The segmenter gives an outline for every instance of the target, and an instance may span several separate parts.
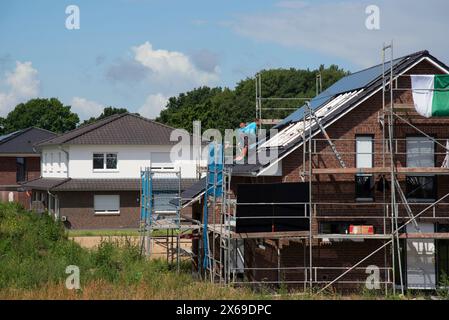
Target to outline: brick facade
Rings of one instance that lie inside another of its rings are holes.
[[[67,218],[66,227],[70,229],[125,229],[130,228],[135,229],[139,227],[140,219],[140,192],[136,191],[100,192],[70,191],[72,192],[57,192],[56,194],[59,200],[60,216],[64,216]],[[120,195],[120,214],[95,214],[94,209],[94,195]],[[185,217],[191,217],[191,208],[184,208],[180,213]]]
[[[59,200],[60,210],[60,216],[67,217],[66,226],[71,229],[100,229],[133,228],[138,228],[140,219],[139,204],[139,192],[87,192],[59,192],[57,195]],[[94,194],[107,194],[120,195],[120,213],[107,215],[103,214],[95,214],[94,209]]]
[[[354,175],[315,175],[312,179],[312,202],[328,204],[317,204],[312,218],[312,235],[319,234],[319,223],[323,221],[348,221],[357,224],[373,224],[377,234],[388,234],[391,230],[391,219],[383,219],[385,207],[382,203],[388,203],[390,199],[389,190],[384,191],[375,189],[373,202],[356,204],[355,181]],[[374,167],[389,167],[390,163],[388,157],[384,165],[382,147],[383,129],[379,120],[382,113],[382,91],[379,91],[338,120],[326,129],[329,135],[333,140],[347,167],[355,168],[355,136],[368,134],[374,136]],[[319,269],[328,267],[343,268],[351,266],[381,246],[386,240],[365,239],[358,241],[346,241],[325,243],[317,239],[313,239],[313,266],[320,267],[314,270],[313,280],[326,282],[335,279],[344,270],[332,269]],[[264,268],[291,267],[306,268],[309,264],[309,244],[298,240],[281,243],[276,240],[245,240],[245,268]],[[301,147],[282,160],[282,177],[263,177],[255,178],[233,177],[231,189],[234,194],[239,183],[300,182],[303,169],[303,152]],[[445,118],[426,119],[418,116],[413,110],[408,110],[400,115],[431,136],[445,140],[449,137],[449,119]],[[303,269],[278,272],[277,270],[251,270],[246,272],[247,279],[255,281],[274,281],[279,280],[299,282],[304,281],[307,272]],[[340,168],[339,163],[321,132],[316,137],[316,148],[312,157],[312,168]],[[418,132],[407,124],[395,119],[394,128],[395,139],[404,139],[397,142],[395,159],[397,167],[406,166],[406,155],[405,138],[410,135],[419,136]],[[381,268],[392,267],[391,248],[387,246],[362,264],[361,268],[374,264]],[[434,219],[432,215],[449,217],[448,200],[422,216],[421,221],[448,223],[448,219]],[[425,60],[410,70],[407,74],[439,74],[443,72]],[[437,199],[449,192],[449,176],[437,176]],[[413,104],[410,90],[398,91],[394,93],[394,104]],[[341,280],[364,280],[367,276],[363,268],[350,273]],[[445,155],[445,149],[435,145],[435,154],[435,166],[440,167]],[[397,81],[397,88],[411,88],[410,78],[402,77]],[[412,209],[415,214],[424,209],[427,205],[412,205]],[[398,211],[402,221],[406,220],[406,210],[401,206]],[[405,192],[405,176],[400,176],[401,186]],[[381,281],[392,276],[381,271]],[[374,175],[374,181],[378,182],[382,175]],[[308,158],[306,158],[305,168],[308,168]],[[391,180],[387,177],[388,185]]]
[[[18,191],[16,186],[18,185],[17,178],[17,170],[16,157],[0,157],[0,201],[4,202],[8,202],[10,199],[10,195],[12,192],[13,201],[19,202],[21,204],[26,208],[30,208],[30,193]],[[26,157],[26,173],[25,180],[27,181],[39,178],[40,176],[40,157]]]

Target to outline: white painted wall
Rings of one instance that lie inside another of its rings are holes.
[[[56,178],[67,177],[67,160],[66,153],[62,150],[57,147],[49,147],[42,150],[41,159],[41,171],[43,177],[47,177]]]
[[[154,166],[151,162],[151,153],[171,152],[172,147],[167,145],[165,146],[115,145],[72,145],[64,147],[69,153],[68,171],[64,152],[55,147],[44,147],[42,151],[42,177],[62,177],[94,179],[103,178],[140,178],[140,169],[149,166]],[[117,170],[93,170],[93,153],[117,153]],[[187,158],[180,160],[176,160],[172,164],[175,169],[181,169],[182,178],[196,178],[197,162]],[[59,165],[59,153],[61,153],[62,161]],[[53,153],[53,162],[50,160]]]

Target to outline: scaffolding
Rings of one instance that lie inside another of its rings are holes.
[[[289,106],[288,107],[282,106],[284,107],[265,107],[265,102],[275,101],[280,102],[304,102],[309,101],[313,98],[307,97],[268,97],[263,95],[262,87],[262,72],[260,72],[255,75],[255,118],[259,120],[259,129],[264,125],[272,126],[277,124],[282,120],[272,117],[268,118],[264,118],[265,114],[265,111],[280,111],[293,112],[298,108]],[[321,73],[316,74],[316,94],[318,95],[322,90],[322,82]]]
[[[149,167],[145,167],[140,173],[141,178],[140,199],[140,242],[141,254],[145,254],[149,258],[165,258],[167,262],[175,266],[178,272],[180,269],[180,263],[182,259],[193,259],[193,253],[191,249],[191,240],[193,236],[193,231],[199,228],[198,224],[190,218],[184,217],[181,213],[182,204],[181,199],[181,170],[175,170],[166,171]]]
[[[204,277],[213,282],[229,285],[258,284],[278,285],[283,284],[300,284],[305,289],[316,289],[322,292],[338,284],[364,285],[366,281],[366,266],[361,266],[375,255],[383,253],[384,265],[378,268],[383,277],[378,282],[386,293],[405,292],[406,288],[403,267],[401,241],[405,239],[449,239],[449,233],[425,232],[419,229],[418,218],[425,218],[431,221],[449,220],[449,216],[439,215],[437,209],[449,207],[449,192],[431,202],[410,202],[401,187],[400,180],[409,175],[449,175],[449,170],[446,164],[449,150],[449,143],[447,139],[437,139],[425,132],[401,115],[398,111],[406,106],[402,105],[396,106],[394,92],[403,92],[412,88],[397,88],[398,79],[409,75],[394,74],[393,42],[382,47],[382,109],[379,113],[378,120],[382,129],[382,139],[373,139],[374,149],[372,155],[376,161],[371,168],[349,168],[344,160],[344,155],[355,156],[356,152],[342,152],[339,148],[346,145],[354,146],[356,139],[331,139],[320,121],[321,116],[309,106],[307,99],[302,121],[294,126],[292,130],[301,131],[302,149],[302,165],[299,172],[302,181],[309,184],[309,202],[303,203],[305,210],[295,218],[309,220],[309,231],[237,233],[234,229],[239,218],[236,214],[237,205],[248,205],[248,203],[238,203],[232,196],[231,183],[232,167],[216,166],[208,171],[204,200],[202,232],[204,236],[202,249],[204,261],[203,265]],[[318,183],[317,176],[337,176],[379,175],[382,188],[382,201],[364,202],[334,202],[315,199],[313,189]],[[421,168],[398,166],[399,158],[408,155],[400,150],[407,140],[395,137],[395,130],[398,122],[434,142],[443,152],[439,153],[435,151],[435,156],[445,157],[441,167],[425,167]],[[359,257],[358,261],[350,266],[323,266],[314,262],[314,248],[318,242],[323,244],[332,241],[367,241],[375,240],[381,244],[369,253]],[[319,223],[330,219],[339,220],[371,220],[380,224],[379,232],[368,234],[338,234],[320,233]],[[260,248],[266,243],[272,244],[277,251],[277,265],[272,267],[246,267],[240,241],[253,240]],[[281,250],[284,244],[299,242],[302,246],[304,260],[302,264],[298,261],[297,266],[283,266],[281,262]],[[330,145],[330,151],[326,152],[337,159],[338,166],[314,166],[316,158],[327,154],[317,149],[317,145]],[[261,84],[261,74],[256,75],[256,117],[262,120],[262,101]],[[243,278],[244,273],[253,271],[270,272],[279,276],[263,281]],[[337,99],[344,101],[360,94],[363,89],[340,95]],[[352,211],[352,214],[326,214],[331,208],[333,213],[338,210]],[[333,275],[331,279],[324,280],[319,276],[324,273]],[[359,214],[372,209],[380,214]],[[316,131],[321,132],[325,139],[315,138]],[[286,280],[288,274],[296,274],[295,280]],[[281,203],[257,203],[257,205],[278,205]],[[408,225],[413,226],[414,232],[406,231]],[[317,79],[317,89],[321,82],[321,74]],[[356,274],[355,280],[346,276],[349,274]],[[243,265],[238,263],[239,258],[243,261]],[[268,141],[264,141],[265,145],[270,146]],[[269,217],[252,217],[260,219]],[[389,52],[389,59],[385,58]]]

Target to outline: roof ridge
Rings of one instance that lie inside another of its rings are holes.
[[[140,119],[145,120],[145,121],[153,123],[160,126],[165,127],[169,129],[174,130],[178,129],[179,128],[172,127],[168,125],[155,121],[155,120],[144,117],[138,114],[133,113],[129,113],[129,115],[133,116]]]
[[[56,137],[53,137],[47,140],[42,141],[38,145],[48,142],[55,138],[62,137],[71,133],[75,133],[78,130],[85,129],[90,126],[92,126],[91,128],[86,131],[84,131],[60,143],[65,143],[81,136],[99,128],[120,118],[129,113],[123,113],[121,114],[115,114],[99,120],[93,123],[87,124],[83,126],[83,125],[67,132],[61,134]]]
[[[402,60],[406,58],[410,58],[417,55],[427,54],[430,53],[426,50],[422,50],[410,54],[399,57],[393,59],[393,61]],[[356,72],[351,73],[348,75],[346,76],[349,76],[363,72],[380,66],[383,64],[381,63],[380,63],[370,67],[356,71]],[[391,61],[385,61],[385,63],[389,63]]]
[[[90,129],[72,137],[64,142],[65,143],[79,137],[88,133],[99,128],[103,127],[105,125],[117,120],[117,119],[121,118],[128,113],[124,113],[122,114],[115,114],[108,117],[102,119],[96,122],[91,124],[93,126]],[[87,126],[83,128],[85,128],[89,125],[85,125]],[[96,125],[96,126],[93,125],[97,124]]]
[[[43,131],[54,134],[55,135],[56,135],[58,134],[54,132],[47,129],[34,126],[32,126],[27,129],[35,129]]]

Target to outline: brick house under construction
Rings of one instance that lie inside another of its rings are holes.
[[[273,137],[258,144],[258,153],[276,149],[279,155],[267,165],[251,164],[233,165],[225,182],[225,197],[215,202],[209,197],[209,208],[220,203],[222,210],[216,208],[205,224],[202,206],[205,180],[193,186],[182,194],[184,205],[193,205],[193,217],[202,222],[204,231],[194,243],[194,252],[198,253],[199,270],[225,282],[273,283],[309,287],[336,287],[359,288],[365,284],[368,276],[379,277],[373,287],[389,290],[400,288],[411,289],[436,289],[441,276],[449,271],[448,259],[449,247],[449,168],[445,163],[448,155],[449,117],[425,118],[415,113],[410,76],[416,74],[449,74],[449,68],[425,50],[375,66],[346,76],[275,126],[280,131]]]

